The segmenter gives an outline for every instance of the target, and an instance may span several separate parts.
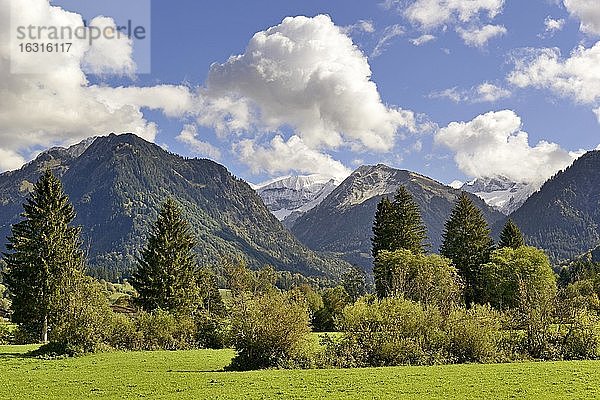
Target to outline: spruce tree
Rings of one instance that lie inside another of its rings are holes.
[[[33,337],[37,336],[44,342],[48,342],[48,331],[58,323],[76,290],[76,285],[83,275],[85,263],[79,236],[81,229],[70,225],[75,216],[75,211],[64,191],[61,182],[47,169],[34,186],[33,191],[23,206],[24,211],[21,215],[24,219],[13,226],[7,245],[8,252],[3,254],[7,267],[5,280],[12,294],[13,321],[19,324],[22,331],[27,333]]]
[[[393,241],[394,231],[394,227],[393,223],[394,217],[394,208],[388,197],[384,196],[378,203],[373,226],[372,230],[374,235],[372,239],[372,255],[374,259],[377,255],[380,250],[391,250]]]
[[[519,228],[512,220],[513,219],[509,219],[504,226],[500,236],[500,240],[497,247],[502,248],[508,247],[516,249],[525,245],[524,239],[522,234]]]
[[[446,221],[443,236],[443,241],[440,251],[442,255],[452,260],[454,265],[458,270],[465,284],[465,301],[468,307],[471,303],[480,301],[481,287],[481,266],[489,261],[490,254],[493,248],[493,243],[488,225],[482,213],[463,191],[457,201],[448,220]]]
[[[419,207],[414,200],[411,194],[404,186],[400,186],[395,194],[393,204],[393,234],[391,250],[405,249],[410,251],[415,254],[426,253],[426,247],[425,242],[427,238],[427,229],[423,223]]]
[[[175,201],[169,197],[162,205],[158,217],[148,238],[147,244],[138,260],[138,268],[132,275],[131,283],[139,295],[137,302],[144,310],[151,311],[159,308],[167,311],[190,314],[198,307],[199,293],[196,274],[197,270],[197,263],[196,256],[193,251],[196,242],[188,222],[183,218],[181,210]]]

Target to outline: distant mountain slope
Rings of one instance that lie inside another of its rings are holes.
[[[22,203],[30,187],[45,167],[52,166],[60,176],[77,212],[75,223],[83,227],[83,235],[94,274],[111,278],[128,274],[135,262],[135,257],[145,241],[150,223],[155,219],[159,205],[169,195],[181,202],[199,240],[197,250],[201,262],[207,264],[218,262],[221,256],[245,256],[253,266],[272,265],[278,269],[324,278],[336,277],[348,265],[337,260],[321,258],[298,242],[266,208],[260,198],[247,183],[231,175],[226,168],[210,160],[184,158],[171,153],[132,134],[112,135],[98,138],[77,158],[64,149],[52,149],[20,170],[0,175],[0,206],[1,236],[9,235],[10,223],[17,222]]]
[[[526,183],[512,181],[504,177],[497,177],[493,178],[478,178],[462,185],[460,189],[474,194],[481,198],[490,206],[507,215],[513,212],[521,206],[525,201],[537,188],[535,185]]]
[[[549,180],[517,210],[510,217],[520,226],[530,244],[544,248],[555,263],[576,257],[600,244],[600,151],[591,151],[574,161],[572,165]]]
[[[400,185],[405,185],[411,193],[420,207],[424,221],[428,229],[429,240],[433,251],[437,251],[441,243],[441,236],[445,222],[448,217],[460,191],[444,185],[427,177],[408,171],[396,169],[381,164],[374,166],[361,166],[347,178],[324,200],[317,206],[298,219],[292,228],[292,232],[303,242],[315,250],[337,253],[349,262],[360,265],[367,270],[372,266],[371,251],[372,226],[377,204],[384,195],[393,194]],[[470,195],[474,202],[482,209],[487,220],[491,223],[501,219],[503,215],[486,205],[483,200],[474,195]]]
[[[297,218],[320,203],[325,197],[335,189],[339,182],[332,178],[316,174],[284,177],[267,184],[255,186],[255,189],[269,210],[281,221],[287,226],[291,227]]]

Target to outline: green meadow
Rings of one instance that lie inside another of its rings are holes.
[[[347,399],[366,398],[370,399],[459,398],[551,398],[588,399],[598,396],[600,380],[600,361],[532,362],[505,364],[473,364],[413,367],[408,366],[383,368],[311,370],[273,370],[242,372],[224,372],[223,368],[229,363],[233,355],[233,350],[210,350],[135,352],[108,352],[79,357],[47,360],[29,357],[25,354],[36,346],[0,346],[0,399],[72,399],[95,398],[119,399],[126,398],[177,399],[185,398],[204,399],[219,399],[242,398],[269,399],[332,398]]]

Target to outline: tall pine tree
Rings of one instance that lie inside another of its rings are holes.
[[[8,252],[3,255],[7,266],[5,280],[12,294],[13,321],[19,324],[21,329],[33,337],[37,336],[44,342],[48,342],[48,332],[60,319],[76,288],[77,283],[82,277],[85,264],[79,236],[81,229],[70,225],[75,216],[75,211],[64,191],[61,182],[47,169],[35,185],[33,191],[23,206],[22,221],[14,225],[7,246]]]
[[[139,295],[137,301],[143,309],[150,311],[160,308],[171,312],[191,314],[199,305],[199,290],[196,274],[198,270],[196,256],[193,251],[196,242],[188,222],[183,218],[182,213],[175,200],[169,198],[163,204],[146,245],[138,261],[138,268],[133,274],[131,282]]]
[[[426,253],[426,248],[427,230],[422,220],[419,207],[414,200],[412,196],[405,186],[400,186],[395,194],[393,204],[392,202],[394,212],[393,217],[393,236],[391,250],[405,249],[410,251],[415,254]]]
[[[454,265],[463,279],[465,286],[465,301],[468,307],[471,303],[480,301],[481,290],[481,266],[489,261],[490,255],[493,248],[493,241],[490,235],[490,230],[481,210],[480,211],[463,191],[459,197],[445,226],[442,245],[440,251],[442,255],[452,260]]]
[[[500,236],[500,240],[497,247],[502,248],[508,247],[516,249],[525,245],[524,239],[522,233],[519,228],[512,220],[513,219],[509,219],[504,226]]]
[[[385,196],[378,205],[373,228],[374,236],[372,240],[373,245],[372,253],[375,260],[379,252],[383,250],[392,251],[404,249],[416,254],[422,254],[426,252],[426,246],[427,232],[422,220],[419,207],[413,199],[410,193],[404,186],[399,186],[392,203]],[[389,281],[393,278],[392,271],[386,269],[390,265],[375,263],[373,271],[377,295],[383,297],[388,296]]]
[[[380,250],[391,250],[393,241],[394,229],[393,223],[394,217],[394,207],[386,195],[378,203],[373,226],[372,230],[374,235],[371,240],[372,242],[372,255],[374,259],[377,255]]]

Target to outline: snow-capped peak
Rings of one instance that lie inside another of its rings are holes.
[[[497,176],[497,177],[477,178],[464,184],[460,189],[475,194],[484,200],[487,204],[508,215],[520,207],[530,195],[540,188],[539,186],[531,183],[521,182],[515,182],[503,176]]]

